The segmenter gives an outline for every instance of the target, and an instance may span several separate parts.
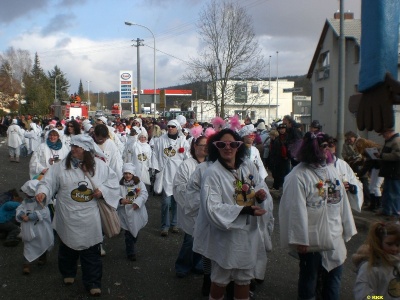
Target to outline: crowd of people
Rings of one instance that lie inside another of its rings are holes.
[[[73,285],[77,271],[77,259],[81,261],[83,284],[91,296],[100,296],[101,292],[103,237],[98,202],[104,201],[117,211],[125,238],[127,260],[135,261],[138,233],[147,223],[146,201],[150,192],[161,195],[160,236],[164,238],[184,230],[183,242],[175,263],[176,277],[182,278],[194,273],[204,274],[202,294],[210,299],[223,299],[225,293],[234,299],[249,299],[257,282],[262,284],[267,267],[267,255],[272,249],[271,237],[274,227],[272,192],[280,192],[279,217],[281,247],[286,248],[299,259],[298,299],[339,299],[341,276],[347,253],[345,243],[357,233],[352,212],[368,209],[388,218],[388,223],[374,224],[365,243],[353,259],[360,269],[354,291],[355,299],[364,299],[369,295],[383,295],[385,299],[396,298],[400,245],[400,226],[396,222],[400,209],[398,201],[400,176],[400,136],[391,128],[380,132],[386,143],[382,147],[351,132],[346,133],[342,159],[336,156],[336,139],[323,132],[319,122],[315,119],[305,133],[290,115],[269,125],[260,118],[254,125],[248,117],[243,124],[237,116],[225,119],[215,117],[207,123],[198,123],[181,116],[169,121],[150,118],[116,119],[112,122],[103,116],[91,119],[46,120],[43,125],[39,119],[22,117],[6,120],[10,163],[18,162],[26,147],[25,155],[30,156],[29,171],[30,179],[21,189],[25,198],[7,202],[0,207],[0,231],[5,233],[5,246],[16,246],[22,237],[24,244],[23,274],[29,274],[31,261],[46,264],[46,254],[54,244],[53,227],[59,239],[58,266],[65,285]],[[274,184],[270,187],[265,184],[269,171]],[[394,276],[384,280],[380,276],[393,271]]]

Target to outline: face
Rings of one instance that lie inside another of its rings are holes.
[[[125,130],[124,126],[123,126],[121,123],[118,127],[119,132],[124,132]]]
[[[396,255],[400,253],[400,241],[397,237],[396,235],[387,235],[387,236],[383,238],[382,244],[382,248],[385,252],[389,254]]]
[[[178,130],[176,126],[174,125],[167,125],[167,128],[168,134],[173,135],[177,134]]]
[[[349,137],[345,139],[345,142],[349,145],[353,145],[355,142],[356,138],[354,137]]]
[[[203,158],[207,156],[208,155],[207,140],[204,138],[202,138],[199,142],[198,140],[198,144],[194,144],[195,151],[196,157],[203,157]]]
[[[68,132],[73,133],[74,133],[74,127],[72,123],[68,123],[67,128],[68,126]]]
[[[52,143],[58,142],[56,141],[59,139],[59,135],[56,132],[52,131],[51,131],[48,136],[49,141]]]
[[[278,128],[279,135],[280,134],[285,134],[286,132],[286,128]]]
[[[133,124],[133,125],[137,127],[141,127],[139,122],[138,121],[134,121]]]
[[[327,142],[324,142],[319,145],[321,152],[322,150],[326,159],[327,157],[327,151],[331,151],[329,150],[329,146]]]
[[[147,141],[147,137],[143,135],[142,134],[139,138],[139,141],[142,143],[146,143]]]
[[[74,145],[71,145],[71,149],[72,157],[79,159],[79,160],[83,160],[84,156],[84,149]]]
[[[229,162],[233,162],[235,161],[235,157],[237,152],[237,148],[232,148],[228,145],[226,145],[226,147],[222,149],[217,148],[219,152],[220,156],[224,161]],[[220,141],[225,142],[231,142],[235,141],[234,137],[230,134],[226,134],[221,137]]]
[[[309,131],[313,133],[314,133],[318,132],[318,128],[312,127],[310,127]]]
[[[95,135],[95,142],[100,145],[102,145],[107,139],[106,137],[98,136],[100,135]]]
[[[128,181],[132,180],[133,176],[134,175],[128,172],[124,172],[123,175],[124,179],[127,181]]]
[[[243,139],[245,144],[252,145],[254,141],[255,137],[255,134],[253,133],[251,134],[243,137]]]

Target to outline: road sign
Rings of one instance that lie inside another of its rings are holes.
[[[302,87],[298,87],[296,88],[285,88],[283,89],[283,93],[288,93],[299,92],[303,92],[303,88]]]

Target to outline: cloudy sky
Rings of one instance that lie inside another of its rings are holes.
[[[119,70],[133,70],[136,75],[136,47],[131,46],[137,38],[143,39],[144,46],[140,48],[141,64],[142,89],[153,88],[153,39],[150,31],[138,26],[125,26],[124,20],[144,25],[154,32],[156,41],[157,89],[183,83],[182,76],[185,72],[189,58],[195,56],[199,48],[196,24],[199,14],[208,0],[21,0],[1,0],[0,19],[0,53],[12,46],[17,49],[29,50],[33,57],[37,51],[44,71],[50,71],[56,64],[64,72],[71,85],[70,93],[76,92],[81,78],[86,91],[89,79],[91,92],[119,90]],[[339,8],[339,0],[233,0],[239,2],[253,18],[254,29],[266,61],[271,57],[271,76],[275,78],[278,70],[279,76],[292,75],[302,75],[307,73],[317,43],[326,19],[331,18]],[[361,18],[361,0],[343,0],[346,11],[354,12],[355,19]],[[265,71],[265,78],[269,73],[268,66]]]

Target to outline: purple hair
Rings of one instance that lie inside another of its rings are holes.
[[[322,132],[315,133],[307,132],[304,137],[301,145],[296,154],[296,158],[300,161],[309,164],[321,163],[326,161],[327,165],[333,162],[333,157],[330,151],[325,151],[319,147],[323,142],[328,142],[330,136]]]

